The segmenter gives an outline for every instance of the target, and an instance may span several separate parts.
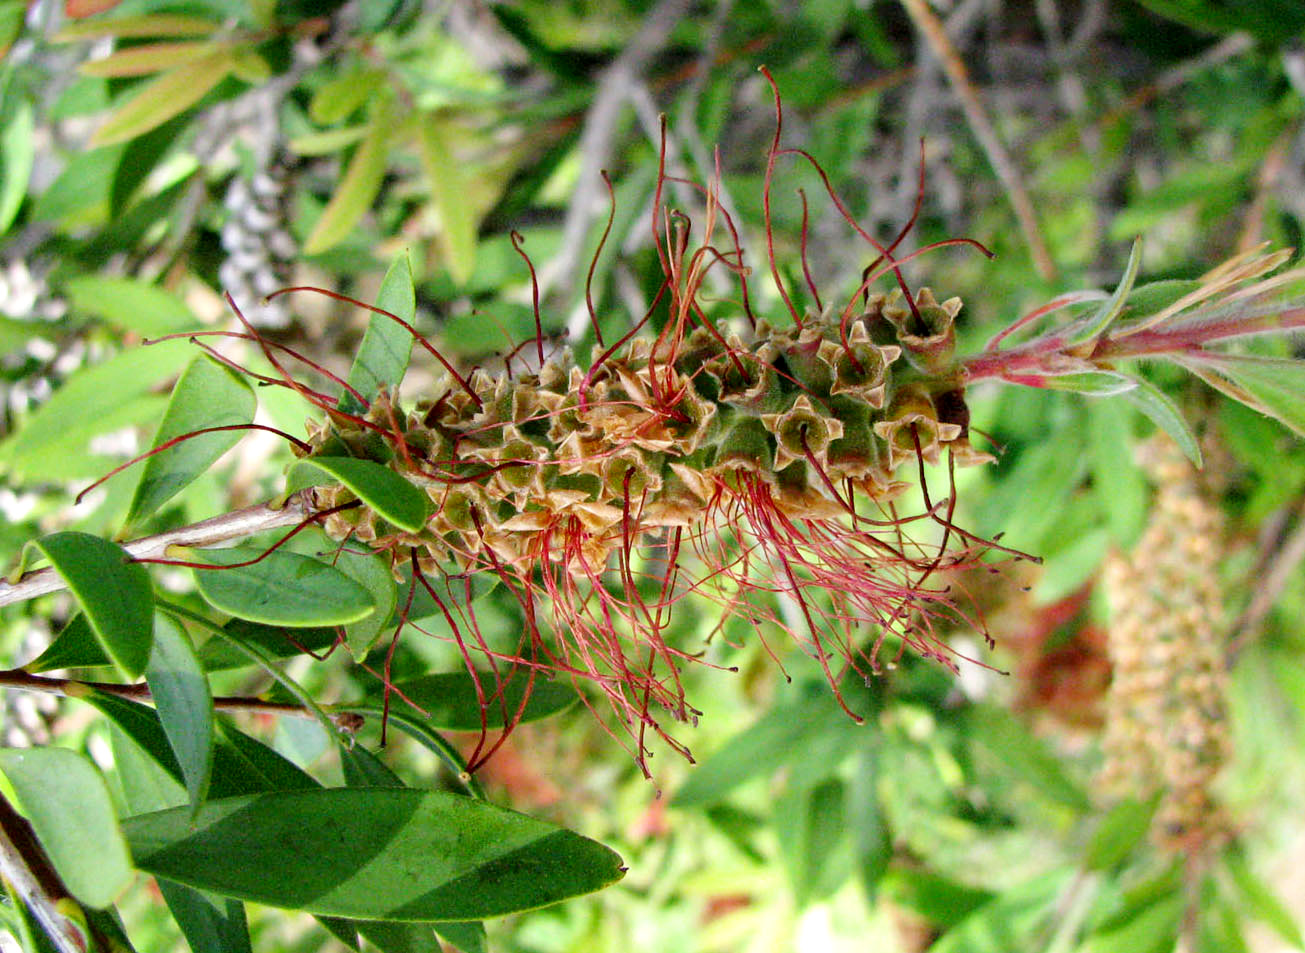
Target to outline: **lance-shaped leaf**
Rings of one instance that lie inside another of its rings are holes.
[[[433,728],[450,731],[479,731],[484,727],[493,730],[504,726],[504,712],[510,722],[527,722],[545,718],[564,710],[579,699],[575,689],[570,685],[538,678],[529,687],[527,678],[517,676],[499,691],[492,673],[482,672],[474,678],[466,672],[428,674],[415,679],[396,682],[395,689],[427,713],[422,719]],[[476,685],[479,680],[486,703],[483,714]],[[373,694],[379,699],[384,689],[378,687]]]
[[[58,669],[94,667],[113,664],[93,631],[84,613],[79,612],[73,616],[45,650],[36,658],[24,666],[23,670],[34,674]]]
[[[127,521],[131,525],[150,515],[209,468],[244,435],[242,430],[217,431],[187,438],[188,434],[215,427],[235,427],[252,422],[256,408],[256,400],[251,385],[228,368],[204,355],[195,359],[178,380],[151,447],[157,448],[175,440],[179,442],[146,459],[143,474],[134,494]]]
[[[154,641],[146,676],[161,722],[182,771],[192,807],[197,807],[207,792],[212,769],[214,746],[214,705],[209,684],[188,634],[174,618],[162,612],[155,612]]]
[[[457,284],[464,284],[471,278],[475,265],[477,237],[477,224],[462,171],[454,159],[450,142],[451,136],[446,124],[434,114],[424,114],[419,119],[419,141],[421,161],[430,186],[431,201],[438,211],[441,225],[439,236],[449,272]]]
[[[374,602],[367,590],[339,570],[307,556],[278,550],[264,556],[264,550],[249,547],[197,553],[216,568],[194,570],[200,595],[213,606],[233,616],[255,622],[291,627],[308,627],[342,625],[357,621],[374,611]],[[250,565],[236,565],[254,560]]]
[[[383,314],[373,314],[347,379],[351,386],[369,400],[382,392],[388,392],[399,385],[407,368],[413,344],[413,335],[400,324]],[[377,306],[411,325],[415,319],[415,293],[409,259],[406,253],[397,257],[387,271],[376,302]],[[360,413],[364,408],[352,394],[345,393],[340,400],[339,408],[347,413]]]
[[[534,908],[606,887],[624,874],[619,857],[606,847],[565,829],[469,798],[438,792],[373,787],[286,791],[207,802],[193,821],[185,808],[127,818],[122,824],[138,867],[150,873],[222,895],[324,915],[376,920],[469,920]],[[290,872],[281,876],[268,876],[269,871]]]
[[[374,461],[356,458],[316,456],[302,459],[291,468],[287,484],[289,490],[324,482],[310,471],[315,469],[343,485],[384,519],[401,529],[415,533],[421,531],[433,511],[433,503],[428,495],[396,472]]]
[[[1089,371],[1053,376],[1048,376],[1042,379],[1041,386],[1047,389],[1063,390],[1091,396],[1111,396],[1120,394],[1133,389],[1137,386],[1136,380],[1124,374],[1107,371]]]
[[[149,336],[169,334],[199,328],[201,323],[184,301],[172,292],[137,279],[96,275],[83,275],[68,281],[64,286],[74,309],[96,315],[117,328]]]
[[[148,574],[142,565],[131,562],[126,552],[114,543],[86,533],[67,531],[47,536],[31,544],[44,554],[72,592],[102,648],[118,669],[128,678],[135,679],[146,669],[153,640],[153,592]]]
[[[1135,378],[1138,386],[1122,393],[1123,398],[1145,414],[1176,442],[1193,465],[1199,468],[1202,464],[1202,456],[1198,442],[1173,401],[1157,388],[1142,378]]]
[[[231,50],[223,48],[162,73],[148,82],[127,102],[114,111],[92,138],[92,146],[102,146],[126,141],[158,126],[196,104],[230,73],[233,63]]]
[[[1069,329],[1069,340],[1066,347],[1070,349],[1096,341],[1123,312],[1126,301],[1131,293],[1140,267],[1142,250],[1142,240],[1140,237],[1134,241],[1124,275],[1112,296],[1091,316],[1080,326]]]
[[[142,38],[172,36],[199,36],[215,32],[222,25],[218,21],[191,16],[172,14],[150,14],[106,19],[100,19],[64,25],[54,38],[58,43],[107,36],[122,38]]]
[[[105,781],[96,768],[85,757],[65,748],[0,749],[0,767],[18,797],[22,808],[61,879],[75,898],[90,907],[101,908],[109,905],[132,879],[132,867]]]
[[[4,234],[12,223],[26,194],[35,157],[34,119],[32,105],[25,101],[16,104],[0,133],[0,235]],[[22,7],[17,10],[21,23]]]
[[[1219,354],[1208,352],[1197,355],[1184,355],[1174,359],[1209,384],[1232,398],[1278,421],[1299,435],[1305,436],[1305,361],[1252,355]]]
[[[215,51],[215,44],[204,42],[162,42],[122,48],[104,57],[83,63],[78,69],[85,75],[99,77],[131,77],[147,75],[192,62]]]
[[[381,99],[372,114],[367,135],[352,156],[342,180],[304,244],[304,255],[316,255],[330,249],[345,238],[370,207],[380,189],[386,166],[389,140],[392,132],[392,110],[387,99]]]

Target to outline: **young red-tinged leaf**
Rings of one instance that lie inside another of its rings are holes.
[[[492,672],[479,672],[475,679],[465,672],[430,674],[396,682],[394,687],[429,714],[420,718],[438,731],[480,731],[483,725],[491,730],[503,727],[505,710],[510,721],[529,722],[549,717],[570,707],[579,697],[572,685],[537,677],[528,690],[526,677],[519,673],[499,694]],[[477,679],[487,700],[487,707],[482,716],[476,688]],[[384,688],[379,686],[372,694],[379,698]]]
[[[0,767],[18,797],[20,805],[61,879],[75,898],[89,907],[107,908],[132,879],[133,869],[104,778],[88,759],[65,748],[49,747],[45,748],[0,750]]]
[[[206,551],[194,555],[218,568],[195,570],[196,583],[201,595],[214,607],[233,616],[255,622],[290,627],[308,627],[342,625],[360,620],[375,610],[370,593],[342,572],[315,559],[294,553],[278,550],[264,556],[265,550],[251,547],[237,547],[231,549]],[[246,566],[235,565],[256,559],[260,560]]]
[[[389,141],[392,131],[392,110],[387,100],[382,100],[371,116],[368,133],[351,158],[344,176],[304,244],[303,251],[305,255],[317,255],[333,247],[345,238],[370,207],[379,191],[387,163]]]
[[[202,429],[247,424],[253,420],[257,404],[253,391],[247,381],[207,356],[198,356],[184,371],[173,390],[168,406],[151,446],[156,448]],[[131,526],[154,513],[165,503],[207,470],[245,434],[241,429],[208,433],[182,440],[167,449],[147,458],[127,516],[127,524]]]
[[[361,662],[389,623],[398,602],[398,591],[387,560],[377,554],[367,554],[343,549],[335,559],[334,566],[366,588],[373,598],[376,611],[362,620],[345,626],[345,644],[354,659]]]
[[[222,24],[213,20],[177,14],[148,14],[90,21],[64,25],[54,38],[57,43],[108,36],[122,38],[143,38],[173,36],[200,36],[215,32]]]
[[[369,399],[398,387],[407,368],[413,344],[412,334],[400,324],[383,314],[373,314],[347,379],[352,387]],[[384,279],[377,300],[377,306],[412,326],[415,319],[415,293],[409,257],[406,252],[395,258]],[[340,400],[340,409],[348,413],[360,413],[363,408],[356,398],[346,392]]]
[[[68,531],[49,535],[30,544],[43,553],[67,584],[105,652],[119,670],[130,680],[144,673],[150,654],[153,637],[153,592],[148,574],[142,565],[131,562],[126,552],[114,543],[86,533]]]
[[[231,72],[232,52],[224,48],[167,71],[146,83],[130,100],[116,109],[92,137],[91,146],[101,146],[126,141],[160,125],[167,120],[183,112],[198,102]]]
[[[287,481],[288,492],[324,482],[315,470],[342,484],[384,519],[399,528],[413,533],[420,532],[433,511],[433,503],[426,493],[393,470],[373,461],[359,458],[316,456],[299,460],[290,469]]]
[[[212,769],[214,745],[214,705],[209,684],[188,634],[172,616],[156,611],[153,644],[146,677],[161,722],[182,771],[192,808],[197,808],[207,793]]]
[[[1175,360],[1228,396],[1280,422],[1298,435],[1305,436],[1305,361],[1249,355],[1204,353],[1199,355],[1184,355]]]
[[[1121,394],[1125,399],[1148,417],[1177,443],[1187,458],[1199,469],[1202,464],[1202,454],[1196,438],[1173,401],[1160,390],[1142,378],[1135,378],[1138,386]]]
[[[6,233],[13,222],[26,194],[35,158],[34,122],[32,105],[26,100],[16,103],[0,132],[0,235]],[[19,3],[17,11],[21,25],[22,7]],[[4,11],[0,9],[0,16],[4,16]]]
[[[95,275],[81,275],[66,282],[64,288],[74,309],[96,315],[117,328],[138,333],[148,337],[192,330],[201,327],[201,322],[181,299],[171,292],[138,279]]]
[[[85,62],[77,69],[86,76],[122,78],[146,75],[188,63],[215,51],[215,45],[208,42],[163,42],[123,48],[101,58]]]
[[[442,120],[434,114],[423,114],[419,121],[419,140],[421,161],[430,186],[431,201],[438,212],[441,225],[439,237],[449,273],[458,285],[465,284],[473,275],[477,249],[477,222],[462,170],[453,158],[450,131]]]
[[[91,16],[111,9],[118,5],[122,0],[64,0],[64,14],[73,19]]]
[[[206,802],[193,821],[185,808],[128,818],[123,825],[137,865],[145,871],[222,895],[330,916],[398,921],[479,919],[542,906],[609,886],[623,875],[620,858],[608,848],[565,829],[462,796],[402,788],[341,788],[273,793]],[[268,877],[270,870],[294,870],[294,876]]]

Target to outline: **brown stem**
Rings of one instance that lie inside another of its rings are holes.
[[[310,513],[303,495],[296,492],[279,508],[263,503],[196,523],[126,543],[123,548],[135,559],[156,559],[164,556],[169,547],[208,548],[250,536],[260,532],[302,522]],[[52,569],[48,568],[26,573],[14,582],[0,581],[0,606],[26,601],[65,588],[65,581]]]

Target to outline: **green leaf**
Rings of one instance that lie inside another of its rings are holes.
[[[373,600],[375,611],[365,618],[345,626],[345,644],[354,659],[361,662],[390,622],[398,601],[398,590],[387,558],[375,553],[362,553],[343,548],[335,557],[335,567],[367,589]]]
[[[114,543],[86,533],[69,531],[49,535],[31,544],[44,554],[72,592],[106,654],[126,677],[134,680],[146,670],[153,638],[153,592],[148,574],[142,565],[130,562],[127,553]]]
[[[77,612],[46,649],[35,659],[23,667],[24,671],[35,674],[58,669],[95,667],[112,664],[83,612]]]
[[[258,403],[248,382],[226,367],[205,355],[195,359],[179,378],[151,446],[155,448],[206,428],[243,425],[252,422]],[[131,527],[154,513],[165,503],[205,472],[245,434],[241,429],[204,434],[183,440],[145,460],[143,472],[134,494],[126,522]]]
[[[90,761],[73,751],[55,747],[0,751],[0,767],[16,793],[22,808],[61,879],[75,898],[90,907],[107,908],[132,879],[132,866],[104,779]]]
[[[835,892],[850,871],[850,840],[845,836],[844,823],[845,786],[839,778],[827,778],[813,785],[797,784],[791,777],[785,792],[776,800],[773,820],[796,902],[800,906]]]
[[[946,930],[960,922],[971,912],[982,907],[994,898],[994,894],[989,891],[972,887],[924,869],[904,867],[890,870],[882,881],[882,890],[895,903],[914,911]]]
[[[1137,387],[1136,379],[1124,374],[1104,371],[1090,371],[1085,372],[1043,377],[1039,385],[1043,388],[1073,392],[1091,396],[1112,396],[1124,393]]]
[[[200,595],[213,606],[235,617],[266,624],[293,627],[341,625],[360,620],[375,610],[368,591],[343,573],[313,558],[280,550],[269,553],[259,561],[247,566],[235,566],[264,556],[265,550],[251,547],[237,547],[225,550],[205,551],[201,557],[216,567],[237,567],[194,571]]]
[[[849,785],[845,809],[851,834],[855,872],[859,877],[867,896],[872,899],[876,896],[880,882],[887,873],[893,854],[891,833],[881,805],[878,789],[879,777],[879,746],[876,739],[864,744],[857,759]]]
[[[381,760],[364,746],[358,743],[348,744],[342,742],[339,746],[339,754],[345,785],[349,787],[405,787],[403,781]]]
[[[444,793],[391,788],[342,788],[273,793],[206,802],[192,823],[188,810],[176,809],[126,819],[122,824],[137,864],[144,871],[227,896],[324,915],[377,920],[467,920],[534,908],[606,887],[623,875],[620,858],[606,847],[564,829],[472,799]],[[267,876],[275,870],[294,871],[294,876]]]
[[[452,944],[464,953],[487,953],[485,929],[482,923],[474,921],[446,921],[435,924],[435,930],[443,939]]]
[[[187,305],[173,293],[137,279],[83,274],[63,284],[74,310],[96,315],[117,328],[149,336],[161,335],[197,329],[201,323]]]
[[[1247,355],[1205,353],[1181,358],[1177,361],[1191,370],[1213,387],[1249,407],[1277,420],[1300,436],[1305,436],[1305,361]]]
[[[1177,443],[1189,460],[1199,469],[1203,463],[1199,444],[1173,401],[1157,388],[1142,378],[1136,378],[1138,386],[1134,389],[1123,393],[1124,398],[1148,417]]]
[[[186,64],[217,51],[218,47],[213,43],[201,41],[151,43],[120,48],[106,56],[85,62],[78,67],[78,71],[87,76],[123,78],[143,76]]]
[[[1156,801],[1141,802],[1134,800],[1124,800],[1109,811],[1098,825],[1086,847],[1083,862],[1088,869],[1105,871],[1115,867],[1130,855],[1147,834],[1157,805]]]
[[[1265,923],[1275,931],[1281,939],[1298,949],[1305,949],[1305,939],[1296,918],[1268,885],[1252,871],[1240,847],[1235,846],[1224,854],[1224,864],[1250,916]]]
[[[1153,902],[1137,910],[1123,923],[1089,937],[1078,949],[1079,953],[1114,953],[1125,950],[1135,953],[1166,953],[1174,947],[1186,902],[1180,893],[1175,892],[1159,897]]]
[[[0,4],[0,58],[8,53],[10,49],[21,34],[25,24],[26,4],[23,0],[3,0]],[[5,230],[0,227],[0,234]]]
[[[371,206],[379,191],[385,172],[393,124],[392,111],[387,100],[381,100],[370,120],[368,133],[351,157],[344,176],[304,244],[303,253],[309,256],[321,254],[343,241]]]
[[[413,335],[400,324],[383,314],[373,314],[347,379],[351,386],[369,400],[380,394],[398,387],[409,363],[413,341]],[[378,295],[377,306],[399,318],[411,326],[415,319],[415,294],[409,256],[405,253],[397,256],[387,272]],[[346,413],[360,413],[364,408],[350,393],[342,396],[339,406]]]
[[[1149,496],[1145,478],[1132,458],[1131,411],[1121,403],[1113,401],[1094,401],[1087,404],[1088,426],[1088,445],[1093,489],[1101,514],[1107,522],[1113,542],[1118,545],[1130,548],[1143,528]]]
[[[1010,953],[1014,950],[1041,949],[1037,938],[1045,934],[1057,915],[1056,900],[1073,876],[1073,871],[1062,869],[1037,878],[1006,891],[971,913],[930,948],[930,953]],[[1127,944],[1113,948],[1117,952],[1142,953]]]
[[[154,387],[160,380],[179,369],[194,352],[184,341],[172,341],[154,346],[129,349],[97,365],[82,368],[71,375],[46,403],[28,418],[24,426],[0,444],[0,467],[35,480],[58,471],[54,465],[63,457],[87,457],[87,445],[93,437],[141,420],[145,413],[157,413],[157,399],[133,400]],[[102,469],[97,465],[91,472]]]
[[[244,904],[237,900],[215,897],[159,877],[156,882],[159,890],[182,931],[192,953],[252,953]]]
[[[300,156],[318,156],[336,153],[361,140],[366,136],[370,127],[364,123],[359,125],[294,136],[287,143],[289,150]]]
[[[1009,712],[994,705],[976,705],[967,715],[965,736],[974,748],[988,752],[1004,772],[1016,779],[1027,783],[1041,795],[1077,811],[1088,811],[1091,805],[1086,793],[1066,773],[1059,759],[1035,736]]]
[[[337,629],[329,627],[297,628],[290,632],[282,627],[264,625],[241,619],[231,619],[223,628],[228,635],[244,643],[253,645],[271,658],[289,658],[309,652],[321,652],[329,650],[337,641]],[[199,652],[201,663],[208,672],[248,666],[255,663],[250,657],[222,638],[212,638],[203,645]]]
[[[215,32],[222,25],[218,21],[177,14],[149,14],[111,18],[100,18],[65,24],[55,36],[55,41],[62,42],[101,37],[138,38],[205,35]]]
[[[310,118],[315,122],[324,125],[331,125],[344,119],[369,100],[385,78],[385,73],[378,69],[354,69],[333,78],[318,88],[310,100],[308,109]]]
[[[160,720],[183,773],[191,805],[197,807],[207,793],[212,769],[214,745],[214,704],[209,684],[187,633],[175,618],[158,611],[155,615],[154,642],[146,677]]]
[[[437,730],[458,731],[479,731],[484,726],[491,730],[503,727],[505,710],[510,721],[523,723],[542,719],[562,711],[576,702],[579,696],[571,685],[536,677],[529,689],[527,678],[519,675],[511,680],[499,695],[496,691],[495,675],[480,671],[475,678],[466,672],[427,675],[397,682],[395,688],[429,714],[426,723]],[[487,700],[487,706],[482,716],[475,681],[480,682]],[[379,685],[372,694],[378,701],[384,688]]]
[[[232,66],[232,51],[224,48],[167,71],[144,84],[129,101],[117,108],[97,131],[90,142],[93,147],[124,142],[152,129],[196,104],[230,73]]]
[[[23,101],[16,105],[0,133],[0,235],[6,233],[13,222],[26,195],[35,156],[33,108],[29,102]],[[20,25],[22,13],[21,6],[18,10]]]
[[[423,490],[396,472],[381,464],[370,460],[347,457],[314,456],[300,459],[290,469],[287,480],[287,490],[293,490],[323,482],[321,478],[304,472],[314,468],[343,485],[384,519],[400,529],[413,533],[421,532],[433,511],[434,503]]]
[[[1108,330],[1110,326],[1123,312],[1126,300],[1132,292],[1141,262],[1142,248],[1142,240],[1139,236],[1133,243],[1123,277],[1112,296],[1086,322],[1082,329],[1071,329],[1071,338],[1065,346],[1070,349],[1093,342]]]
[[[477,223],[462,169],[454,159],[451,146],[452,132],[437,116],[427,113],[420,117],[418,129],[421,161],[430,185],[431,200],[438,211],[441,224],[439,240],[446,259],[448,271],[457,284],[464,285],[474,273],[477,247]]]

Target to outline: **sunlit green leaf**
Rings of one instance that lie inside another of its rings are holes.
[[[200,355],[182,374],[173,390],[167,410],[151,445],[154,449],[205,428],[243,425],[252,422],[256,409],[256,398],[248,382],[211,358]],[[155,513],[161,506],[205,472],[245,434],[240,430],[209,433],[183,440],[145,460],[140,481],[136,488],[127,518],[129,526]]]
[[[195,570],[197,586],[202,596],[213,606],[236,617],[266,624],[293,627],[310,627],[345,624],[358,621],[375,610],[368,591],[343,573],[316,559],[278,549],[264,556],[265,550],[249,547],[237,547],[233,549],[206,551],[198,557],[220,569]],[[256,559],[260,560],[246,566],[236,565]]]
[[[104,779],[87,758],[62,747],[26,749],[0,749],[0,768],[17,794],[21,806],[61,879],[73,896],[88,906],[99,908],[109,906],[132,879],[132,866]]]
[[[385,78],[385,73],[378,69],[355,69],[336,76],[318,88],[309,102],[309,114],[314,122],[325,125],[333,124],[344,119],[369,100]]]
[[[99,316],[115,327],[148,336],[162,335],[200,328],[200,322],[186,304],[174,293],[137,279],[96,275],[80,275],[63,285],[74,309]]]
[[[229,49],[220,49],[198,59],[166,71],[146,83],[125,103],[114,111],[92,137],[92,146],[101,146],[125,141],[152,129],[196,104],[231,72],[232,56]]]
[[[286,488],[293,490],[324,481],[310,471],[316,470],[343,485],[384,519],[399,528],[413,533],[420,532],[433,511],[433,502],[423,490],[390,468],[370,460],[346,457],[313,456],[301,459],[290,469]]]
[[[397,322],[383,314],[373,314],[347,379],[348,383],[368,400],[374,399],[376,395],[389,392],[400,384],[409,363],[413,341],[412,333]],[[375,305],[411,326],[415,319],[415,293],[409,257],[406,252],[396,257],[386,273]],[[346,393],[340,399],[340,409],[348,413],[358,413],[364,408],[352,394]]]
[[[165,613],[155,613],[154,642],[146,675],[147,681],[163,727],[182,770],[192,806],[198,806],[208,790],[212,767],[214,744],[214,704],[207,678],[199,662],[189,636],[177,621]]]
[[[1224,854],[1224,862],[1234,884],[1250,915],[1268,925],[1284,941],[1299,949],[1305,949],[1305,938],[1302,934],[1298,920],[1269,885],[1251,869],[1240,846],[1235,846]]]
[[[273,793],[206,802],[192,823],[188,810],[172,810],[128,818],[122,824],[137,865],[148,872],[226,896],[332,916],[390,920],[466,920],[530,909],[608,886],[624,873],[617,855],[602,845],[550,824],[458,795],[396,788],[341,788]],[[294,870],[295,876],[268,877],[273,870]]]
[[[148,574],[142,565],[131,562],[123,549],[111,542],[86,533],[67,531],[45,536],[31,544],[46,556],[72,592],[106,654],[123,674],[133,679],[144,673],[149,658],[153,639],[153,591]]]
[[[344,175],[318,221],[304,243],[304,255],[316,255],[328,250],[343,240],[371,206],[379,191],[386,167],[392,124],[391,110],[383,99],[381,104],[372,113],[368,133],[352,155]]]
[[[0,130],[0,236],[7,232],[17,213],[26,194],[35,157],[33,108],[30,103],[23,101],[16,105]],[[22,11],[21,4],[18,9],[20,24]]]
[[[1125,859],[1147,835],[1157,805],[1154,801],[1143,802],[1125,799],[1102,817],[1086,847],[1083,862],[1089,869],[1108,870]]]

